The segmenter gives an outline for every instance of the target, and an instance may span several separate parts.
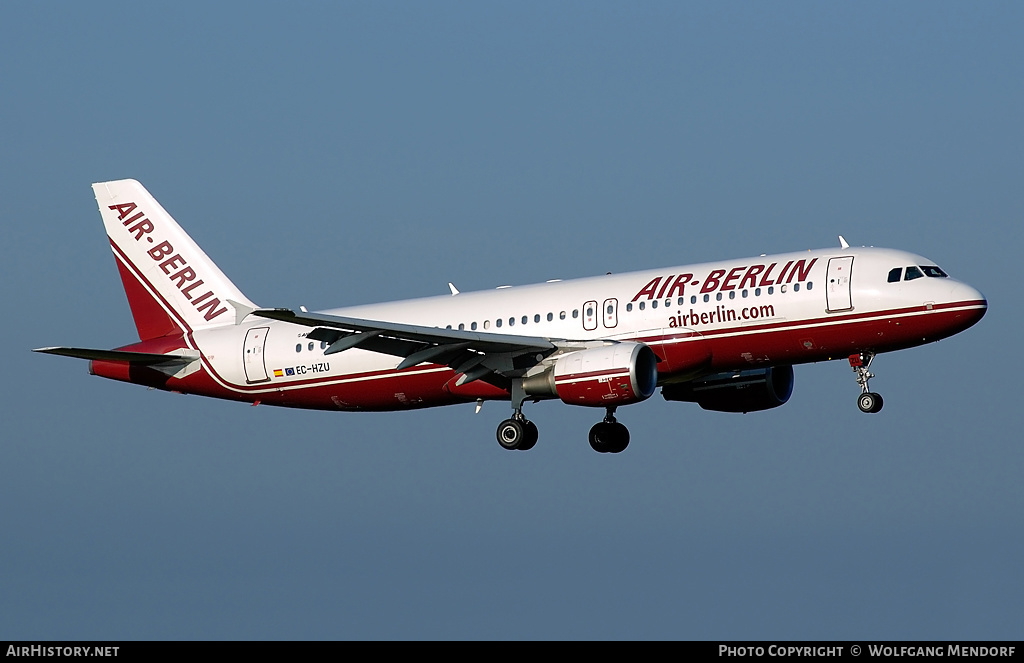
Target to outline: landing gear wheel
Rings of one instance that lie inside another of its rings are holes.
[[[850,364],[857,376],[857,382],[863,392],[858,398],[858,408],[864,413],[877,413],[883,408],[883,400],[880,394],[870,391],[869,381],[874,375],[868,370],[875,356],[874,352],[864,352],[864,353],[849,355]]]
[[[496,435],[498,443],[507,450],[529,450],[536,444],[539,434],[537,427],[534,423],[524,419],[513,419],[504,420],[498,427]]]
[[[538,440],[539,434],[537,426],[532,421],[524,421],[524,439],[517,448],[522,451],[527,451],[533,448]]]
[[[499,424],[496,434],[498,443],[504,448],[508,450],[514,450],[519,449],[521,445],[526,439],[526,431],[523,422],[515,419],[507,419]]]
[[[880,394],[870,392],[866,392],[861,394],[858,400],[858,406],[861,411],[867,413],[877,413],[883,408],[883,400]]]
[[[620,453],[629,445],[629,431],[622,423],[602,421],[593,426],[589,434],[589,441],[592,448],[599,453]]]

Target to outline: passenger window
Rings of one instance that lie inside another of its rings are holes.
[[[575,319],[578,318],[579,313],[578,309],[574,309],[572,313],[572,317]]]
[[[465,330],[465,326],[464,323],[460,323],[458,326],[458,330],[463,331],[461,330]]]
[[[633,308],[633,306],[631,302],[626,304],[626,311],[629,312],[631,312]]]
[[[566,317],[566,313],[565,311],[561,311],[559,315],[559,319],[563,321]]]
[[[524,325],[528,323],[528,316],[523,315],[521,319],[521,323]]]
[[[807,282],[806,287],[807,290],[811,290],[813,287],[813,282]]]
[[[549,312],[547,315],[547,321],[551,322],[552,320],[553,322],[553,313]]]
[[[729,299],[734,299],[735,297],[735,291],[730,291],[729,294]]]
[[[900,281],[902,273],[902,268],[898,267],[889,271],[887,281],[890,283],[895,283]]]
[[[539,314],[535,314],[534,317],[534,321],[535,323],[539,323],[540,321],[540,316]]]
[[[692,297],[691,295],[690,302],[692,304],[696,304],[697,300],[697,298],[694,294]]]
[[[490,321],[489,320],[485,320],[483,324],[483,328],[486,330],[489,329],[490,325]]]
[[[309,342],[308,345],[308,350],[311,351],[314,349],[314,344],[313,342]]]
[[[645,302],[641,301],[639,304],[639,308],[640,310],[644,310],[645,308]]]
[[[652,308],[656,309],[658,306],[658,302],[659,301],[655,300],[651,302],[652,306]]]
[[[906,271],[904,279],[906,281],[914,280],[918,278],[922,278],[924,276],[920,269],[915,266],[906,267]]]
[[[509,326],[514,326],[515,322],[515,318],[514,317],[510,317],[508,322]]]
[[[800,285],[801,284],[797,283],[793,285],[794,292],[798,292],[800,289]]]
[[[471,325],[471,330],[476,330],[477,328],[477,324],[476,322],[472,322]]]
[[[503,322],[504,321],[500,318],[495,320],[496,327],[500,328],[502,326]]]
[[[705,294],[703,298],[704,303],[708,303],[710,300],[710,295],[706,294]]]
[[[299,353],[301,352],[302,346],[301,344],[297,344],[296,347],[296,352]]]

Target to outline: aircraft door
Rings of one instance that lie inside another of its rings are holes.
[[[827,312],[847,311],[852,309],[851,290],[851,283],[853,256],[831,258],[828,262],[826,292]]]
[[[264,348],[269,328],[265,327],[249,329],[244,340],[243,362],[247,383],[261,382],[269,380],[264,361]]]
[[[602,306],[604,327],[609,328],[613,328],[617,326],[617,299],[606,299]]]
[[[590,331],[596,330],[600,314],[598,310],[596,301],[588,301],[583,306],[583,325],[585,330]]]

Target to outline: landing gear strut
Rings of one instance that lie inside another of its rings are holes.
[[[594,425],[589,433],[589,441],[592,448],[599,453],[620,453],[629,445],[629,433],[627,428],[616,420],[614,416],[615,407],[608,407],[604,420]]]
[[[882,395],[870,391],[869,384],[869,379],[875,376],[868,369],[874,358],[874,353],[868,352],[859,354],[850,355],[849,360],[850,364],[857,376],[856,380],[862,391],[857,401],[858,407],[864,413],[876,413],[882,409],[883,405]]]
[[[512,418],[502,421],[497,428],[496,436],[499,444],[507,450],[520,450],[525,451],[533,448],[539,438],[539,432],[537,426],[525,418],[522,412],[522,406],[526,396],[522,388],[522,380],[514,380],[512,388],[512,401],[513,413]]]

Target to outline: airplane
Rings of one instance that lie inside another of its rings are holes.
[[[978,289],[948,276],[934,261],[905,251],[870,247],[853,248],[840,236],[840,247],[650,270],[464,293],[449,282],[450,295],[318,311],[257,307],[227,277],[139,182],[130,179],[93,184],[93,190],[141,340],[112,350],[69,347],[40,347],[37,352],[88,359],[90,374],[163,390],[282,407],[349,411],[391,411],[455,404],[499,400],[511,402],[512,415],[497,426],[496,439],[507,450],[529,450],[538,442],[538,427],[523,415],[524,403],[551,399],[606,411],[589,432],[590,447],[601,453],[619,453],[629,445],[629,430],[614,417],[618,407],[648,400],[660,386],[664,400],[696,403],[706,410],[745,413],[782,406],[792,396],[795,364],[847,358],[861,391],[856,404],[864,413],[878,413],[883,398],[868,387],[875,356],[940,340],[971,327],[985,315],[988,302]]]

